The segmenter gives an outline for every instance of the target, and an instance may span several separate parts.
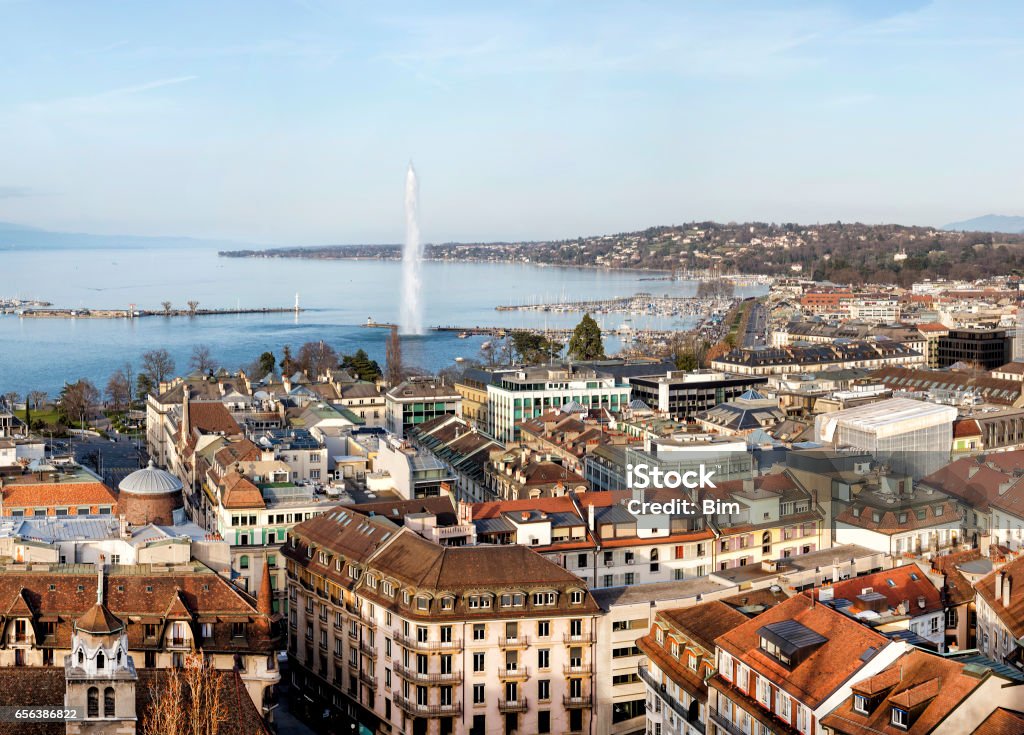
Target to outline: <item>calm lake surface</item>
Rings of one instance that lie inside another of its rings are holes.
[[[88,376],[102,390],[110,374],[127,360],[137,366],[142,352],[158,347],[169,349],[180,372],[187,372],[192,346],[206,343],[219,363],[231,370],[247,365],[267,349],[280,356],[282,346],[323,339],[343,355],[362,347],[383,365],[387,330],[362,328],[368,317],[379,322],[396,322],[401,294],[400,263],[391,261],[220,258],[214,250],[125,249],[26,250],[0,250],[0,297],[37,298],[67,307],[158,309],[165,299],[182,309],[190,298],[200,301],[200,308],[291,307],[298,292],[304,313],[125,319],[45,319],[0,315],[0,392],[40,389],[56,394],[65,382]],[[559,327],[576,325],[582,315],[523,311],[497,312],[498,305],[626,296],[640,292],[686,296],[696,293],[696,283],[640,280],[655,274],[503,264],[424,263],[426,325]],[[483,336],[459,340],[454,333],[433,333],[402,339],[405,362],[433,371],[453,363],[454,357],[476,358]],[[690,319],[631,316],[633,328],[687,328]],[[604,328],[615,329],[627,319],[624,314],[597,316]],[[618,350],[618,340],[607,338],[606,352]],[[764,292],[756,287],[737,291],[742,295]]]

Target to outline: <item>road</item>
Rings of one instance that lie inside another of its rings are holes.
[[[115,441],[97,437],[74,437],[64,442],[70,441],[74,457],[76,461],[98,472],[109,486],[116,487],[124,476],[145,465],[146,457],[144,445],[139,449],[135,440],[112,433]]]
[[[760,347],[766,345],[767,314],[767,310],[761,302],[757,301],[752,305],[746,331],[743,336],[742,341],[742,347]]]

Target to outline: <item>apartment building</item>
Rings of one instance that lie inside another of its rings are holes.
[[[766,379],[762,377],[731,375],[723,372],[708,370],[691,371],[669,371],[662,375],[639,376],[629,378],[633,398],[642,401],[651,408],[682,422],[691,419],[702,411],[706,411],[721,403],[737,398],[749,389],[764,385]]]
[[[1024,593],[1024,557],[1004,565],[976,582],[977,638],[978,649],[986,656],[996,661],[1003,662],[1019,668],[1024,668]]]
[[[582,580],[523,546],[441,547],[378,516],[368,517],[341,508],[296,526],[286,549],[290,599],[288,648],[294,686],[314,700],[315,711],[344,712],[373,732],[390,731],[420,735],[506,733],[593,733],[595,627],[600,610]]]
[[[748,617],[722,601],[711,601],[680,609],[659,611],[648,633],[637,640],[636,644],[646,660],[638,665],[638,672],[646,687],[646,732],[664,735],[706,735],[708,724],[708,680],[716,673],[716,638],[747,622]]]
[[[861,340],[801,347],[796,346],[773,348],[748,348],[736,349],[711,361],[711,369],[741,375],[766,376],[802,372],[813,372],[835,369],[862,368],[877,369],[890,365],[901,366],[923,365],[926,360],[925,356],[903,344],[884,340]]]
[[[275,685],[280,679],[271,631],[269,600],[261,595],[258,601],[242,593],[222,577],[198,562],[171,565],[7,564],[0,566],[0,595],[6,602],[3,644],[0,648],[0,671],[9,667],[60,667],[73,652],[73,635],[99,597],[126,632],[127,653],[133,656],[137,670],[182,667],[185,655],[201,650],[216,669],[230,671],[237,669],[250,699],[266,714]]]
[[[775,606],[717,638],[717,674],[709,680],[709,735],[732,735],[739,732],[812,734],[822,732],[819,724],[823,717],[851,695],[853,685],[881,672],[906,650],[906,643],[893,641],[859,622],[805,595],[798,595]]]

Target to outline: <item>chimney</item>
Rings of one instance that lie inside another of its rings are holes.
[[[1003,584],[1003,578],[1006,572],[998,571],[995,577],[995,594],[996,598],[1001,598],[1002,594]]]
[[[595,531],[595,507],[592,503],[588,507],[588,525],[591,532]]]
[[[1003,584],[1002,591],[1002,604],[1004,608],[1010,608],[1010,602],[1012,582],[1012,575],[1006,574]]]

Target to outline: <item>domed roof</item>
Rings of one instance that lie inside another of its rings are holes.
[[[181,492],[183,486],[182,482],[172,474],[155,466],[151,459],[147,467],[136,471],[126,476],[119,484],[120,491],[137,495],[162,495]]]
[[[123,622],[109,611],[102,603],[98,602],[74,622],[76,630],[98,635],[106,635],[119,632],[125,628]]]

